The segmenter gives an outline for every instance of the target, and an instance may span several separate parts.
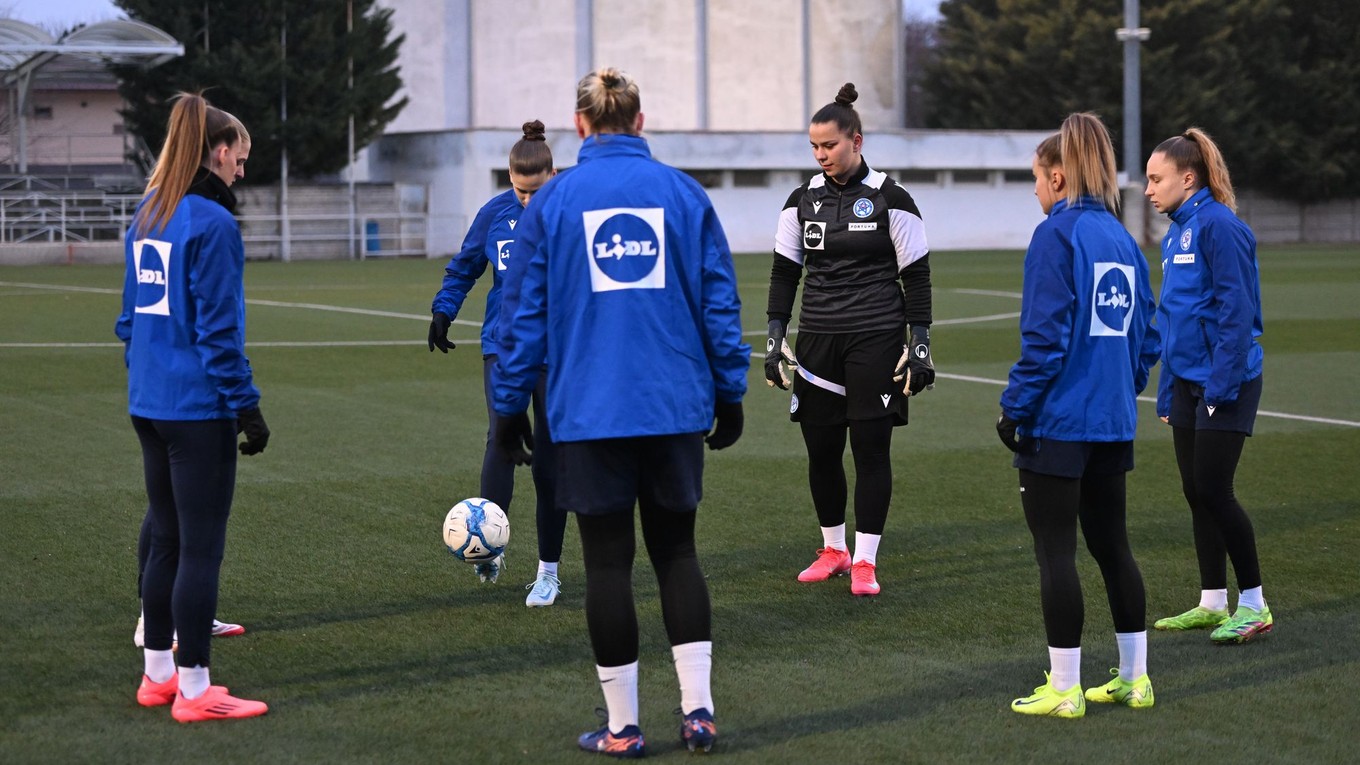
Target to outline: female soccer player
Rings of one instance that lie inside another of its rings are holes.
[[[509,348],[496,367],[497,446],[506,451],[518,450],[528,428],[527,405],[546,358],[548,416],[557,448],[559,505],[577,514],[586,572],[586,618],[608,715],[605,726],[579,736],[580,748],[619,757],[641,757],[646,750],[637,715],[638,629],[631,579],[635,552],[634,507],[639,505],[643,539],[658,580],[662,612],[680,683],[683,742],[691,748],[710,749],[716,737],[710,679],[712,644],[710,601],[695,549],[695,519],[702,488],[703,448],[724,449],[740,438],[750,347],[741,341],[740,306],[732,258],[720,223],[703,189],[685,174],[653,159],[645,139],[638,87],[632,79],[612,67],[587,74],[578,84],[575,123],[583,142],[576,167],[548,182],[522,216],[502,304],[502,336]]]
[[[230,186],[243,175],[251,140],[237,119],[207,103],[200,95],[181,94],[172,109],[165,143],[126,238],[126,271],[122,310],[115,331],[126,347],[131,420],[141,442],[151,521],[150,549],[141,581],[145,627],[144,675],[136,697],[143,706],[172,705],[172,717],[182,722],[251,717],[267,713],[266,703],[238,698],[209,682],[210,646],[227,523],[234,491],[238,432],[247,437],[238,450],[247,456],[262,452],[271,435],[259,408],[260,395],[245,353],[244,247],[233,212],[236,202]],[[178,654],[172,652],[172,635],[178,630]]]
[[[852,106],[858,95],[852,83],[846,83],[833,101],[812,116],[809,132],[813,155],[823,171],[791,193],[779,217],[768,302],[769,331],[764,365],[768,384],[787,390],[790,380],[784,366],[797,367],[790,409],[792,420],[800,425],[808,456],[809,485],[823,540],[815,561],[798,575],[799,582],[818,582],[849,572],[854,596],[873,596],[881,592],[876,577],[876,556],[893,492],[890,450],[893,427],[907,424],[908,399],[934,383],[929,331],[933,315],[928,247],[920,214],[910,195],[886,174],[871,169],[860,154],[863,141],[860,118]],[[847,480],[842,460],[848,434],[855,465],[855,550],[852,558],[846,543]],[[806,276],[795,359],[785,340],[796,292],[805,269]]]
[[[531,198],[554,174],[553,159],[542,121],[524,122],[522,138],[513,145],[509,157],[509,176],[512,189],[493,198],[480,209],[459,251],[447,264],[442,287],[434,298],[428,344],[431,352],[437,347],[444,353],[455,346],[448,338],[448,330],[473,285],[491,263],[493,282],[487,296],[482,332],[484,386],[489,418],[487,445],[482,466],[480,492],[508,512],[513,498],[515,464],[496,452],[491,442],[497,417],[492,405],[491,372],[502,349],[497,337],[503,278],[508,263],[517,224]],[[559,567],[567,515],[554,502],[553,450],[543,402],[543,383],[541,379],[533,394],[535,418],[534,457],[531,467],[537,495],[536,515],[539,555],[537,579],[528,586],[527,607],[552,606],[560,590]],[[503,562],[503,555],[477,566],[476,570],[483,582],[496,582]]]
[[[1156,209],[1172,219],[1162,246],[1163,282],[1157,322],[1165,336],[1156,412],[1173,427],[1174,446],[1184,494],[1192,511],[1194,541],[1200,572],[1200,604],[1181,614],[1156,621],[1159,630],[1213,629],[1211,640],[1217,643],[1241,643],[1272,630],[1274,617],[1264,599],[1253,525],[1233,492],[1234,474],[1247,436],[1251,435],[1262,390],[1263,349],[1257,340],[1263,329],[1255,235],[1235,214],[1235,196],[1227,167],[1216,144],[1200,129],[1192,128],[1159,144],[1148,161],[1146,195]],[[1228,617],[1226,559],[1230,557],[1239,587],[1238,609]]]
[[[1125,473],[1132,469],[1137,394],[1144,388],[1158,352],[1158,333],[1151,324],[1154,308],[1145,257],[1114,214],[1118,200],[1114,153],[1106,127],[1094,114],[1070,114],[1059,132],[1040,143],[1033,161],[1035,193],[1047,218],[1035,230],[1024,261],[1020,359],[1011,370],[997,426],[1002,442],[1015,453],[1024,513],[1034,541],[1051,666],[1046,683],[1010,705],[1018,713],[1075,718],[1085,715],[1085,701],[1121,703],[1134,708],[1151,707],[1154,699],[1146,668],[1145,593],[1141,575],[1128,546],[1125,518]],[[1089,550],[1101,569],[1114,622],[1120,660],[1111,682],[1083,693],[1080,684],[1080,645],[1085,609],[1075,560],[1078,520]]]

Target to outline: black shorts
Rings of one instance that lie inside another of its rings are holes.
[[[608,439],[556,443],[555,450],[557,475],[556,500],[558,508],[584,515],[600,515],[633,510],[640,498],[665,511],[694,512],[701,500],[704,453],[704,432],[672,435]]]
[[[1240,432],[1251,436],[1263,388],[1263,374],[1251,380],[1241,383],[1236,401],[1218,405],[1211,414],[1204,402],[1204,387],[1179,378],[1173,378],[1171,406],[1168,421],[1173,427],[1234,432]]]
[[[872,420],[891,415],[895,426],[905,425],[908,420],[908,397],[902,390],[903,384],[892,379],[904,347],[904,329],[838,334],[799,332],[795,352],[799,367],[795,372],[790,411],[791,421],[818,425],[840,425],[852,420]]]
[[[1021,442],[1029,447],[1014,455],[1013,464],[1015,468],[1039,474],[1068,478],[1081,478],[1087,475],[1107,475],[1131,471],[1134,466],[1132,441],[1116,442],[1077,442],[1046,439],[1027,439]]]

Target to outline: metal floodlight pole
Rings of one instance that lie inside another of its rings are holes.
[[[1140,44],[1150,38],[1150,29],[1139,26],[1139,0],[1124,0],[1124,27],[1116,29],[1116,39],[1123,43],[1124,51],[1124,126],[1123,130],[1125,187],[1129,198],[1140,199],[1138,192],[1143,183],[1144,175],[1142,171],[1141,138]],[[1146,238],[1145,206],[1125,203],[1124,208],[1126,225],[1141,245]]]
[[[288,173],[287,130],[286,126],[287,118],[287,44],[286,25],[286,4],[283,11],[283,21],[280,32],[282,69],[281,74],[280,133],[281,153],[280,178],[281,182],[279,203],[280,209],[280,256],[282,261],[287,262],[291,260],[290,243],[290,227],[288,201]]]
[[[358,257],[357,248],[358,227],[357,222],[357,205],[354,162],[355,156],[354,80],[353,73],[353,0],[347,0],[347,35],[346,39],[347,57],[349,109],[348,128],[348,213],[349,217],[348,256],[352,261]]]

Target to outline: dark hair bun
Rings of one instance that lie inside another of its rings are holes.
[[[858,94],[853,83],[845,83],[840,89],[834,101],[840,106],[849,107],[857,100]]]
[[[623,79],[620,71],[616,68],[611,67],[601,69],[599,73],[602,84],[608,89],[615,89],[621,87],[623,83]]]
[[[545,130],[545,126],[540,120],[532,120],[534,121],[524,123],[522,127],[523,135],[523,140],[532,141],[546,141]]]

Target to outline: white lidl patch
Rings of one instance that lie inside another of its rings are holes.
[[[166,316],[170,316],[170,307],[168,286],[173,262],[173,243],[151,239],[141,239],[133,243],[134,266],[136,270],[138,284],[134,312]]]
[[[805,250],[824,250],[826,223],[815,221],[804,221],[803,244]]]
[[[665,289],[665,232],[663,208],[611,208],[583,212],[586,251],[590,270],[592,291],[599,292],[632,289]]]
[[[513,243],[513,239],[507,240],[497,240],[497,258],[496,267],[498,271],[505,271],[508,266],[508,260],[510,252],[509,247]]]
[[[1126,336],[1131,322],[1134,302],[1134,266],[1116,263],[1099,262],[1094,264],[1092,304],[1090,327],[1090,336]]]

